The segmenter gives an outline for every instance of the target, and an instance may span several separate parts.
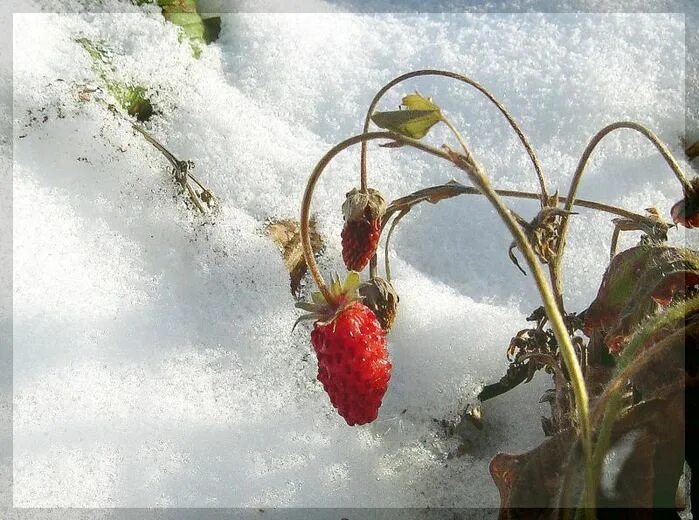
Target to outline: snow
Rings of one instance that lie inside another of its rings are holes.
[[[549,413],[537,400],[550,383],[547,375],[485,405],[485,429],[461,427],[464,439],[449,435],[441,420],[453,421],[485,383],[499,378],[506,370],[505,346],[539,302],[531,277],[523,277],[506,257],[509,235],[480,197],[463,197],[414,209],[396,230],[391,248],[392,272],[402,305],[388,345],[395,370],[377,422],[352,429],[335,413],[318,382],[306,324],[290,331],[297,314],[280,254],[263,231],[265,219],[297,217],[306,179],[316,162],[334,143],[359,132],[370,97],[386,82],[401,73],[422,67],[449,69],[467,74],[493,90],[523,126],[539,155],[551,188],[564,191],[587,140],[602,126],[619,119],[639,120],[652,128],[679,158],[684,127],[684,20],[682,14],[339,14],[333,4],[312,3],[318,12],[225,14],[220,39],[197,58],[156,10],[112,3],[134,13],[14,15],[14,252],[14,503],[15,507],[495,507],[500,500],[486,468],[493,454],[528,450],[543,440],[539,415]],[[175,190],[165,160],[127,124],[94,100],[78,101],[77,91],[100,84],[86,52],[73,40],[82,35],[109,45],[120,79],[146,85],[159,112],[147,128],[178,157],[195,161],[195,173],[218,197],[221,208],[211,224],[196,218]],[[479,93],[441,78],[421,78],[396,87],[380,107],[394,109],[403,94],[416,90],[433,97],[463,132],[498,187],[536,189],[535,175],[511,129]],[[681,190],[650,144],[629,131],[607,137],[591,162],[579,195],[640,210],[655,205],[666,215]],[[581,311],[593,297],[608,257],[610,217],[585,211],[574,218],[564,275],[568,308]],[[370,183],[391,199],[459,176],[456,170],[413,152],[370,148]],[[327,246],[320,263],[325,274],[342,271],[339,238],[342,197],[357,183],[358,147],[333,161],[317,188],[313,208]],[[529,219],[537,207],[530,201],[511,205]],[[439,145],[450,137],[437,127],[427,139]],[[468,445],[464,456],[452,457],[462,443]],[[672,231],[671,241],[682,242],[683,233]],[[66,2],[41,5],[58,11]]]

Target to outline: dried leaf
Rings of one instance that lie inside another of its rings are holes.
[[[307,270],[307,266],[303,253],[303,249],[301,243],[300,226],[297,220],[290,219],[270,221],[266,227],[266,231],[269,235],[279,247],[283,257],[285,265],[290,275],[290,284],[292,296],[299,296],[300,283]],[[315,219],[311,218],[309,225],[312,250],[316,254],[322,250],[323,244],[320,235],[316,229],[315,223]]]
[[[677,294],[683,294],[687,288],[699,284],[699,255],[690,249],[669,247],[664,245],[651,244],[638,246],[622,252],[616,255],[605,273],[596,298],[585,313],[584,331],[589,337],[597,328],[607,332],[605,340],[612,351],[619,351],[627,337],[641,321],[658,310],[659,305],[668,305]]]

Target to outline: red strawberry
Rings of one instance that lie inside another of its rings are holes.
[[[324,324],[316,322],[311,335],[311,340],[318,358],[318,379],[328,394],[333,405],[349,425],[361,425],[375,420],[390,379],[391,364],[387,355],[385,333],[373,312],[360,302],[354,302],[342,309],[330,323]]]
[[[298,304],[302,308],[314,311],[306,317],[318,318],[311,334],[311,341],[318,359],[318,379],[328,394],[333,405],[350,426],[364,424],[375,421],[390,379],[391,364],[388,358],[385,333],[373,311],[356,299],[356,290],[359,284],[358,273],[350,273],[344,285],[340,285],[339,280],[333,281],[331,292],[336,300],[333,304],[321,303],[318,296],[314,295],[315,304]]]
[[[348,270],[357,271],[364,269],[375,252],[378,245],[381,232],[382,220],[386,207],[386,202],[377,190],[369,189],[365,192],[354,189],[348,193],[342,207],[345,223],[341,234],[343,259]]]
[[[370,219],[367,210],[360,220],[348,222],[344,226],[341,234],[342,240],[342,252],[344,262],[347,268],[351,270],[360,271],[364,269],[377,249],[381,231],[381,219]]]

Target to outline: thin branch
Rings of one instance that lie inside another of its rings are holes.
[[[395,228],[398,223],[410,210],[410,208],[406,208],[399,213],[394,219],[392,223],[386,238],[385,245],[384,260],[385,258],[385,269],[386,279],[389,283],[391,280],[391,276],[389,254],[389,245],[390,239]]]
[[[576,402],[576,407],[586,463],[592,461],[592,434],[590,426],[588,396],[586,386],[578,359],[553,293],[546,280],[538,259],[528,240],[509,209],[491,186],[487,176],[480,165],[474,160],[468,161],[463,155],[448,151],[450,158],[455,165],[465,171],[471,180],[493,205],[515,240],[526,261],[536,283],[553,332],[567,368]],[[595,484],[592,473],[586,469],[586,483],[585,504],[591,518],[594,518],[595,498]]]
[[[336,145],[325,154],[316,165],[310,176],[303,196],[300,220],[301,233],[304,256],[310,272],[320,290],[327,302],[332,304],[334,300],[320,272],[312,251],[309,231],[310,207],[315,187],[323,171],[334,157],[344,150],[355,144],[378,139],[385,139],[418,149],[446,160],[450,160],[448,154],[444,151],[416,140],[391,132],[384,131],[360,134],[347,139]]]
[[[408,79],[423,76],[440,76],[458,80],[475,88],[486,96],[498,109],[504,116],[517,135],[530,158],[539,182],[541,191],[540,196],[542,207],[548,197],[544,175],[533,149],[524,133],[516,121],[505,108],[494,96],[490,91],[475,81],[464,75],[448,71],[433,69],[424,69],[407,73],[396,77],[379,90],[372,100],[367,112],[363,128],[363,133],[368,133],[371,117],[379,101],[386,92],[399,83]],[[367,189],[367,170],[366,166],[367,150],[366,142],[362,142],[361,150],[360,179],[362,192]]]
[[[665,160],[682,186],[685,193],[692,193],[693,189],[677,162],[667,148],[653,132],[639,123],[627,121],[622,121],[608,125],[595,134],[588,144],[581,157],[572,179],[566,203],[564,208],[569,211],[575,201],[578,188],[589,159],[594,149],[605,136],[617,129],[625,128],[637,131],[649,140],[656,148]],[[566,243],[566,236],[568,228],[568,216],[562,215],[557,250],[557,259],[554,263],[554,267],[556,283],[559,287],[554,289],[560,292],[562,283],[561,264]]]
[[[615,225],[611,240],[610,249],[610,263],[616,254],[617,244],[618,246],[618,241],[621,229],[619,225]]]
[[[477,189],[452,180],[448,183],[418,190],[411,194],[394,200],[387,209],[384,219],[384,225],[392,214],[403,209],[425,201],[434,204],[442,200],[461,195],[483,195]],[[650,225],[665,225],[644,215],[638,214],[618,207],[584,199],[576,199],[573,205],[607,213]],[[496,193],[501,196],[521,199],[538,200],[539,196],[537,193],[514,190],[506,190],[496,189]],[[560,197],[561,202],[567,202],[567,197]]]

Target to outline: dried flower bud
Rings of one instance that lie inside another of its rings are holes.
[[[680,224],[687,228],[692,228],[699,227],[699,177],[695,177],[691,182],[693,190],[689,192],[685,190],[683,199],[674,204],[671,210],[671,216],[675,224]]]
[[[359,294],[364,298],[363,303],[375,313],[382,327],[386,332],[390,331],[396,316],[399,301],[399,297],[389,281],[376,277],[362,284],[359,289]]]
[[[386,210],[386,204],[385,200],[378,190],[368,188],[366,192],[362,192],[355,188],[346,194],[346,199],[342,206],[343,215],[346,222],[351,222],[366,218],[373,220],[382,218]]]

